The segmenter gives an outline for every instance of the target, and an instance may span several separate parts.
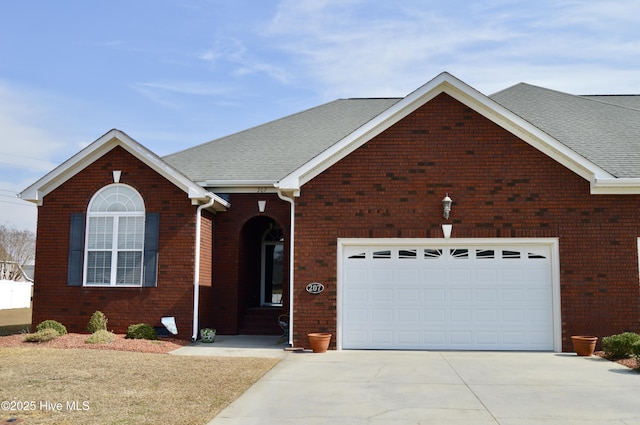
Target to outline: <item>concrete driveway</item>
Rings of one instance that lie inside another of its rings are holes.
[[[546,425],[601,424],[640,425],[640,374],[618,365],[595,357],[583,358],[566,353],[439,352],[376,351],[333,351],[322,354],[306,353],[287,353],[279,364],[213,420],[208,425],[287,425],[342,424],[366,425],[466,424],[483,425],[542,424]]]

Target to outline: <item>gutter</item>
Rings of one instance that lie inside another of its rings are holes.
[[[196,341],[198,336],[199,320],[199,296],[200,262],[201,240],[201,213],[203,209],[211,207],[215,202],[216,196],[208,191],[205,196],[209,197],[209,201],[205,204],[200,205],[197,209],[196,218],[196,228],[195,251],[194,289],[193,312],[193,325],[192,342]]]
[[[289,266],[289,333],[288,331],[289,338],[288,342],[290,348],[293,346],[293,332],[294,292],[294,245],[295,223],[295,203],[293,198],[284,194],[281,189],[278,189],[277,194],[279,198],[291,204],[290,213],[290,243]]]

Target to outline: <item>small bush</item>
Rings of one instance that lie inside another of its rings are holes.
[[[631,349],[631,355],[640,365],[640,342],[635,342],[637,343],[632,344]]]
[[[606,357],[612,359],[629,358],[632,354],[632,348],[635,344],[640,343],[640,335],[632,332],[625,332],[625,333],[604,337],[602,341],[602,347]]]
[[[92,334],[100,330],[107,330],[107,324],[108,320],[101,311],[94,312],[89,321],[87,328],[88,331]]]
[[[101,344],[110,343],[115,340],[115,334],[104,329],[100,329],[91,334],[85,341],[85,343],[92,344]]]
[[[46,329],[53,329],[57,331],[58,335],[63,335],[67,334],[67,330],[65,326],[59,322],[54,320],[46,320],[38,324],[36,328],[36,332]]]
[[[151,326],[144,323],[138,324],[130,325],[128,329],[126,334],[126,338],[131,339],[138,339],[157,340],[158,338],[155,329]]]
[[[44,328],[34,333],[26,334],[24,338],[24,342],[44,342],[52,340],[56,338],[60,335],[56,329],[50,328]]]

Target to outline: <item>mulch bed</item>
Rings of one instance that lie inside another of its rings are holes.
[[[606,357],[604,351],[597,351],[593,354],[604,359],[615,362],[622,365],[640,372],[640,365],[637,360],[633,358],[615,359],[610,359]]]
[[[186,345],[190,342],[173,338],[161,338],[157,340],[131,339],[126,339],[124,335],[116,334],[116,338],[113,342],[101,344],[90,344],[85,342],[90,335],[86,334],[72,333],[60,336],[50,341],[36,343],[24,341],[24,335],[20,334],[0,337],[0,347],[22,347],[29,348],[40,347],[66,349],[73,348],[111,350],[150,353],[164,354]]]

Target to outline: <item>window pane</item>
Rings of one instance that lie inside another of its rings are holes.
[[[265,267],[265,296],[264,303],[273,304],[278,304],[282,303],[283,273],[283,244],[278,244],[276,245],[265,245],[266,262]]]
[[[505,259],[519,259],[520,257],[520,253],[519,251],[507,250],[503,250],[502,253],[502,258]]]
[[[461,249],[450,249],[450,256],[455,259],[468,259],[469,257],[469,253],[468,249],[464,249],[460,248]]]
[[[124,252],[118,252],[117,272],[116,279],[116,285],[141,285],[142,256],[142,252],[136,252],[126,251]]]
[[[373,258],[376,259],[387,259],[391,258],[391,251],[389,250],[385,250],[383,251],[377,251],[373,253]]]
[[[91,251],[87,253],[87,278],[86,285],[107,285],[110,283],[111,267],[111,251]]]
[[[105,188],[96,194],[91,203],[90,212],[139,212],[144,211],[144,203],[140,195],[132,188],[125,185],[113,185]]]
[[[442,249],[435,249],[425,248],[424,251],[424,258],[427,259],[437,259],[441,257],[443,252]]]
[[[118,224],[118,249],[143,249],[144,233],[144,217],[120,217]]]
[[[417,250],[415,249],[400,249],[399,252],[399,259],[417,259]]]
[[[103,250],[112,248],[113,232],[113,217],[90,217],[88,225],[88,249],[98,249]]]
[[[476,258],[479,259],[494,259],[495,257],[495,252],[494,250],[484,249],[476,249]]]

